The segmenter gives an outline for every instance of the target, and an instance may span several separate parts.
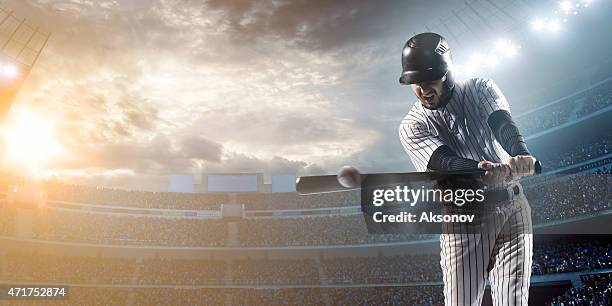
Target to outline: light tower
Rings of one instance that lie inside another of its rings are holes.
[[[10,108],[19,90],[35,64],[47,43],[51,33],[43,33],[39,28],[26,23],[26,19],[21,19],[12,14],[14,12],[0,8],[0,120],[2,120]]]

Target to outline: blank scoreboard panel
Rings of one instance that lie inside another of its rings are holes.
[[[272,192],[296,192],[296,176],[294,175],[275,175],[277,176],[272,176]]]
[[[194,193],[194,179],[193,175],[189,174],[173,174],[169,176],[169,181],[168,192],[175,192]]]
[[[259,192],[258,175],[254,174],[247,174],[243,175],[207,175],[207,192]]]

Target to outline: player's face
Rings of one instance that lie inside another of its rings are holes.
[[[443,78],[438,80],[426,82],[411,84],[411,88],[423,106],[428,109],[436,109],[440,106],[441,102],[441,98],[444,90],[444,86],[445,76]]]

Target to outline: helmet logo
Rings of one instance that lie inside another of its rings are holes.
[[[435,49],[435,52],[441,55],[447,52],[449,48],[444,44],[442,40],[440,40],[437,45]]]

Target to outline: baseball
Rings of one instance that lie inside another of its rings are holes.
[[[343,166],[339,171],[337,175],[337,180],[343,187],[348,188],[356,188],[360,187],[361,181],[360,173],[355,167],[351,166]]]

